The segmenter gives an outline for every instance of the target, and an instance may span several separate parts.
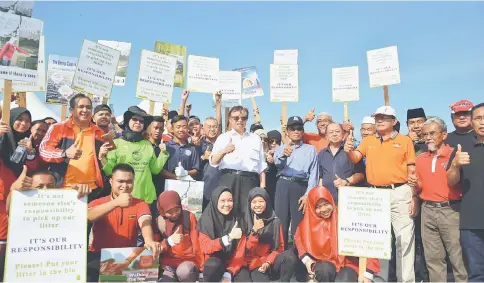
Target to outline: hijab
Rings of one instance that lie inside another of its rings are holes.
[[[250,234],[254,224],[253,221],[254,217],[254,213],[251,208],[251,202],[255,197],[259,196],[263,198],[266,203],[266,207],[264,212],[260,215],[255,216],[259,219],[262,219],[264,223],[264,227],[259,231],[259,242],[266,244],[270,244],[271,248],[273,251],[278,249],[280,244],[280,229],[281,221],[276,215],[274,211],[270,202],[270,198],[266,190],[259,187],[255,187],[249,191],[248,198],[249,213],[247,214],[245,223],[247,223],[246,234],[248,235]]]
[[[124,129],[122,137],[125,140],[129,142],[138,142],[144,139],[143,134],[143,132],[133,132],[129,126],[129,122],[133,116],[137,115],[143,117],[144,119],[144,129],[146,129],[151,123],[152,117],[149,115],[142,109],[137,106],[132,106],[128,108],[128,110],[124,113],[123,118],[123,125]]]
[[[329,190],[322,186],[318,186],[309,191],[306,209],[303,219],[298,227],[302,243],[307,252],[313,257],[318,260],[331,262],[336,266],[336,270],[339,271],[344,262],[344,256],[338,256],[338,244],[337,240],[338,236],[337,211],[337,207]],[[327,219],[322,218],[316,214],[316,206],[319,200],[322,199],[328,201],[333,207],[333,211],[330,217]]]
[[[12,156],[16,149],[20,140],[31,136],[30,129],[23,133],[15,131],[13,126],[15,121],[19,119],[21,115],[26,114],[31,118],[31,113],[25,108],[21,107],[17,107],[12,109],[11,108],[9,126],[10,124],[10,133],[4,135],[1,148],[3,162],[8,165],[8,166],[16,175],[20,174],[23,168],[23,164],[17,164],[10,161],[11,156]]]
[[[211,200],[199,219],[196,229],[200,232],[206,235],[213,240],[220,238],[230,233],[236,222],[241,223],[234,215],[232,210],[229,215],[223,215],[218,209],[218,200],[223,192],[232,192],[227,186],[218,186],[212,193]],[[228,259],[236,248],[239,240],[232,240],[231,244],[227,247],[224,246],[222,251],[216,253],[213,255],[219,257],[222,259]]]
[[[174,221],[164,216],[166,212],[174,208],[182,208],[181,200],[178,193],[175,191],[163,191],[159,196],[157,202],[157,207],[160,214],[158,217],[162,217],[165,221],[166,227],[165,235],[168,237],[172,235],[181,225],[183,230],[183,213],[180,213],[180,216]]]

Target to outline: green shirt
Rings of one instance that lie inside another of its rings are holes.
[[[106,175],[110,176],[115,165],[120,164],[128,164],[134,168],[135,174],[134,188],[132,194],[133,197],[143,200],[150,204],[156,200],[156,191],[153,183],[152,176],[160,173],[169,157],[168,152],[161,152],[157,158],[154,151],[153,146],[149,141],[144,140],[137,142],[131,142],[121,139],[115,139],[116,149],[108,152],[106,156],[106,163],[103,168]]]

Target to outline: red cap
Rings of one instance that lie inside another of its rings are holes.
[[[473,103],[467,100],[460,100],[450,105],[450,107],[452,111],[452,113],[463,112],[471,111],[474,106]]]

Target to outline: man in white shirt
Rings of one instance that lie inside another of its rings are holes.
[[[260,137],[258,135],[246,132],[246,125],[248,117],[248,110],[241,106],[234,106],[229,113],[229,119],[231,130],[219,136],[214,145],[210,159],[210,165],[214,167],[218,167],[221,172],[219,183],[220,186],[226,186],[231,189],[234,200],[234,210],[239,216],[244,217],[248,209],[248,193],[252,188],[260,186],[265,189],[265,171],[267,167],[265,160],[265,155]]]

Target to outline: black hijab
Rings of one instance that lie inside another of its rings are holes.
[[[234,215],[232,210],[229,215],[224,215],[220,213],[217,207],[220,195],[224,192],[232,192],[227,186],[218,186],[212,193],[211,200],[199,219],[196,229],[200,232],[208,236],[213,240],[220,238],[230,233],[236,222],[241,223]],[[227,247],[223,246],[223,250],[213,255],[225,259],[230,257],[238,245],[238,240],[232,240],[231,244]]]
[[[266,210],[260,215],[255,216],[264,221],[264,226],[259,232],[259,242],[266,244],[270,244],[271,248],[273,251],[278,249],[280,244],[280,229],[281,221],[276,215],[271,205],[269,196],[266,190],[259,187],[255,187],[249,191],[248,198],[249,213],[247,214],[246,219],[247,227],[245,232],[249,235],[253,227],[253,223],[254,213],[251,208],[251,202],[255,197],[260,196],[265,200],[266,204]]]
[[[138,142],[144,139],[143,134],[143,132],[135,132],[131,130],[129,126],[129,122],[133,116],[137,115],[143,117],[144,119],[144,130],[151,124],[152,116],[148,115],[145,111],[137,106],[132,106],[128,108],[128,110],[124,113],[123,118],[123,127],[124,129],[122,137],[125,140],[131,142]]]
[[[10,161],[11,156],[12,156],[16,149],[20,140],[30,137],[31,133],[29,128],[25,133],[20,133],[15,131],[13,126],[16,120],[18,120],[21,115],[26,114],[30,117],[30,120],[32,120],[30,111],[25,108],[21,107],[17,107],[10,110],[10,119],[9,123],[10,127],[10,133],[6,134],[3,139],[1,149],[2,159],[5,164],[17,175],[21,173],[23,168],[23,164],[17,164]]]

